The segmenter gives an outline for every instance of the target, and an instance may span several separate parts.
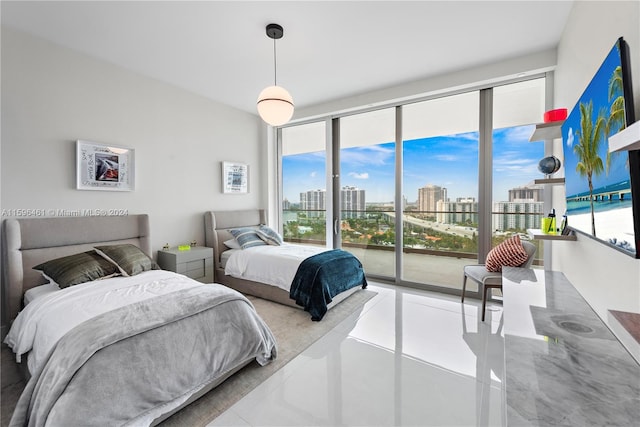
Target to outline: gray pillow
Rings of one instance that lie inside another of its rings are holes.
[[[120,244],[116,245],[98,246],[94,248],[98,254],[108,261],[115,265],[123,276],[133,276],[146,271],[159,269],[156,263],[146,255],[143,251],[133,244]]]
[[[262,240],[257,233],[257,229],[249,227],[242,227],[244,228],[233,229],[229,230],[239,244],[242,249],[257,246],[266,245],[265,241]]]
[[[55,259],[40,264],[32,268],[42,272],[60,286],[60,288],[65,288],[71,286],[119,274],[118,268],[91,250],[86,252],[76,254]]]

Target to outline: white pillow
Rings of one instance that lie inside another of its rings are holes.
[[[44,295],[59,291],[61,290],[57,283],[52,282],[48,284],[37,286],[29,289],[25,291],[23,300],[25,307],[31,302],[37,298]]]
[[[235,238],[224,241],[224,245],[231,249],[241,249],[241,247],[240,245]]]

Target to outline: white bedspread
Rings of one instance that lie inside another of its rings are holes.
[[[225,268],[225,274],[238,278],[264,283],[289,291],[293,280],[300,264],[303,260],[313,255],[329,250],[323,247],[288,244],[284,244],[280,246],[258,246],[245,249],[235,249],[227,261]]]
[[[32,374],[46,358],[48,353],[63,335],[82,322],[98,315],[117,308],[185,288],[199,286],[208,286],[184,276],[164,270],[152,270],[130,277],[117,277],[75,285],[37,298],[31,302],[19,313],[4,341],[16,354],[16,360],[20,363],[22,354],[32,350],[27,361],[29,370]]]

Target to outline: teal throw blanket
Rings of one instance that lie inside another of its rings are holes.
[[[290,291],[290,297],[311,314],[313,321],[320,321],[327,312],[327,305],[332,302],[332,297],[357,286],[368,287],[361,262],[354,256],[348,252],[339,249],[335,249],[314,255],[304,260],[300,265],[293,280]]]

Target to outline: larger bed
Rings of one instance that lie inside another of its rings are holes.
[[[363,267],[358,259],[346,251],[334,250],[306,245],[296,245],[283,243],[272,245],[268,244],[244,249],[228,247],[229,243],[234,241],[238,230],[261,230],[266,224],[266,212],[261,209],[214,211],[205,212],[205,231],[206,245],[214,249],[214,272],[216,282],[224,284],[241,292],[309,311],[313,320],[321,320],[326,312],[359,289],[366,288],[367,284]]]
[[[204,394],[253,360],[266,365],[276,354],[275,339],[250,302],[238,292],[218,284],[202,284],[179,274],[155,269],[150,258],[149,223],[146,214],[125,217],[109,217],[10,219],[3,221],[3,285],[7,318],[14,321],[5,341],[15,350],[18,359],[27,360],[29,380],[13,414],[12,425],[151,425],[158,423]],[[42,272],[32,269],[45,261],[87,252],[93,256],[97,246],[112,256],[114,248],[132,250],[146,268],[128,270],[114,255],[118,275],[44,292],[21,309],[24,295],[48,286]]]

